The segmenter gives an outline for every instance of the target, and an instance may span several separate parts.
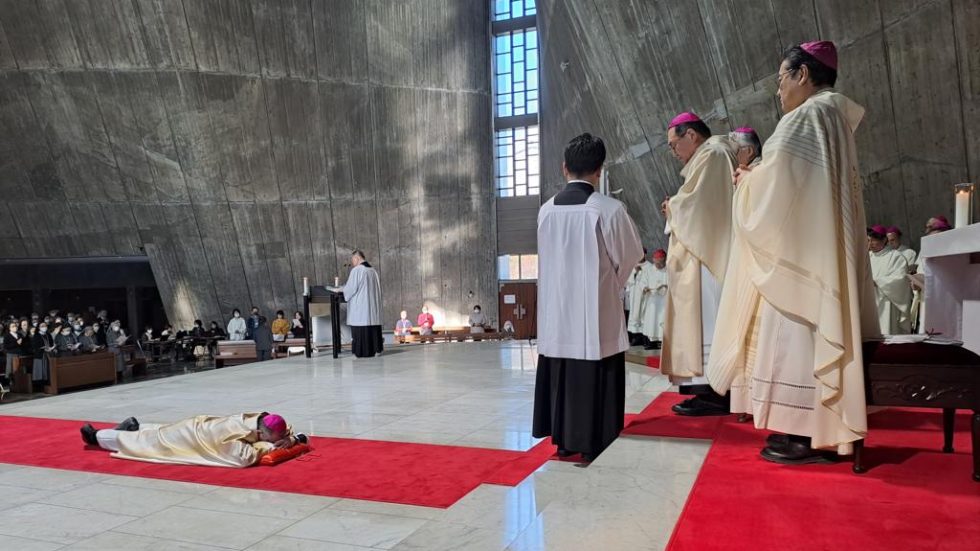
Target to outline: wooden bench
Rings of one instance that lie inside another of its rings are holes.
[[[58,394],[62,389],[101,383],[115,384],[117,379],[115,355],[110,352],[103,351],[99,352],[57,356],[49,355],[49,384],[44,387],[45,394]]]
[[[864,343],[866,402],[868,406],[894,406],[943,409],[943,453],[953,453],[953,434],[956,409],[972,410],[973,481],[980,482],[980,357],[969,350],[958,346],[923,343],[895,344]],[[860,474],[868,470],[863,461],[863,439],[854,442],[854,458],[853,471]]]
[[[287,357],[289,348],[300,347],[305,349],[305,338],[288,338],[283,341],[273,341],[273,351],[272,358]]]
[[[254,340],[244,340],[238,341],[222,340],[217,342],[217,351],[214,357],[215,361],[215,367],[219,368],[256,362],[257,358]]]
[[[449,328],[436,327],[431,335],[421,335],[418,328],[413,328],[412,333],[407,336],[396,336],[395,341],[400,344],[414,343],[445,342],[462,342],[471,339],[475,342],[486,340],[501,340],[509,337],[506,334],[494,331],[486,331],[483,333],[472,333],[469,327]]]

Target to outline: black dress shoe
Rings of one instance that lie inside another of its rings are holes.
[[[308,439],[307,435],[300,433],[299,433],[295,435],[297,442],[298,442],[302,444],[307,444],[308,443]]]
[[[561,458],[565,458],[571,456],[575,454],[575,452],[561,448],[558,448],[557,452],[557,456]]]
[[[688,401],[682,402],[672,407],[672,411],[681,416],[722,416],[731,414],[727,405],[706,400],[700,397],[696,397]]]
[[[767,448],[780,449],[784,448],[790,441],[790,437],[786,434],[775,433],[769,435],[766,440]]]
[[[770,446],[763,449],[760,454],[767,461],[788,465],[800,465],[822,463],[826,464],[836,462],[833,456],[827,452],[810,448],[809,445],[791,440],[787,440],[785,444],[779,447],[774,447]]]
[[[582,457],[582,462],[585,463],[590,463],[594,461],[597,457],[597,454],[588,454],[584,453],[580,456]]]
[[[139,424],[138,420],[134,417],[130,417],[125,420],[116,426],[114,430],[123,431],[139,431]]]
[[[96,436],[97,430],[90,424],[86,423],[86,424],[82,426],[80,430],[82,439],[85,443],[89,445],[98,446],[98,441]]]
[[[690,408],[693,405],[695,398],[692,397],[684,400],[672,406],[672,411],[677,412],[686,408]]]

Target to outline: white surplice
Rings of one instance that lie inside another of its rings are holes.
[[[553,197],[540,209],[538,217],[539,273],[538,290],[538,352],[546,357],[586,360],[599,360],[627,350],[628,342],[622,308],[622,292],[637,263],[644,255],[637,229],[621,201],[593,192],[584,204],[556,205]]]
[[[663,326],[667,287],[667,269],[659,269],[652,263],[646,262],[635,280],[633,305],[630,311],[629,331],[639,333],[654,341],[662,341],[663,333]]]
[[[910,314],[912,299],[911,285],[907,277],[909,265],[905,256],[899,251],[887,247],[878,252],[869,252],[872,275],[875,285],[875,293],[880,329],[883,334],[907,334],[911,332],[911,321]]]
[[[346,324],[350,326],[382,326],[382,297],[378,274],[372,267],[361,264],[351,269],[349,277],[343,289],[344,297],[348,304]]]

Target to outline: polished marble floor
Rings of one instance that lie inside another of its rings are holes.
[[[482,550],[584,549],[643,550],[664,548],[708,448],[708,441],[623,436],[588,467],[550,461],[516,487],[483,485],[448,509],[440,509],[209,486],[167,481],[16,466],[0,464],[0,549],[198,550],[215,549],[293,550],[443,549]],[[380,357],[366,360],[298,357],[72,393],[45,399],[0,405],[0,414],[114,421],[133,415],[146,422],[166,422],[197,414],[265,410],[282,414],[300,431],[310,434],[525,450],[537,443],[530,433],[536,351],[524,343],[506,342],[411,346],[392,349]],[[628,363],[627,411],[639,411],[669,385],[664,377],[645,367]]]

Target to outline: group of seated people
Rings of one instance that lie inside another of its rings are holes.
[[[240,310],[236,308],[232,313],[232,317],[227,324],[227,338],[234,341],[249,340],[254,340],[256,331],[262,326],[268,323],[267,317],[262,316],[258,307],[252,306],[248,319],[243,317]],[[275,318],[269,327],[274,341],[283,341],[289,338],[300,338],[306,335],[306,321],[302,313],[298,311],[294,312],[292,320],[287,320],[283,310],[277,310]],[[216,322],[212,322],[212,328],[216,326]]]
[[[90,353],[107,350],[116,354],[117,371],[122,372],[126,364],[119,348],[127,343],[129,337],[118,319],[110,320],[107,311],[90,308],[89,312],[82,314],[69,312],[63,316],[55,308],[43,316],[37,313],[26,316],[7,315],[3,323],[2,351],[5,357],[5,369],[0,380],[0,388],[5,389],[12,377],[16,359],[20,358],[22,365],[26,359],[30,359],[25,369],[30,372],[32,381],[38,383],[47,381],[49,377],[48,357]]]
[[[400,319],[395,323],[394,333],[396,337],[406,337],[412,335],[413,331],[417,331],[420,336],[432,335],[435,324],[435,318],[430,312],[427,306],[422,305],[421,312],[417,317],[415,327],[408,318],[407,311],[400,311]],[[484,333],[488,329],[486,317],[483,313],[480,305],[475,305],[468,319],[468,326],[471,333]]]
[[[875,296],[881,332],[886,335],[907,334],[920,329],[919,318],[922,301],[922,267],[915,250],[902,243],[902,230],[895,226],[886,226],[877,224],[869,227],[867,232],[870,259],[875,290]],[[925,235],[932,235],[952,229],[948,221],[943,215],[929,218],[925,228]]]

